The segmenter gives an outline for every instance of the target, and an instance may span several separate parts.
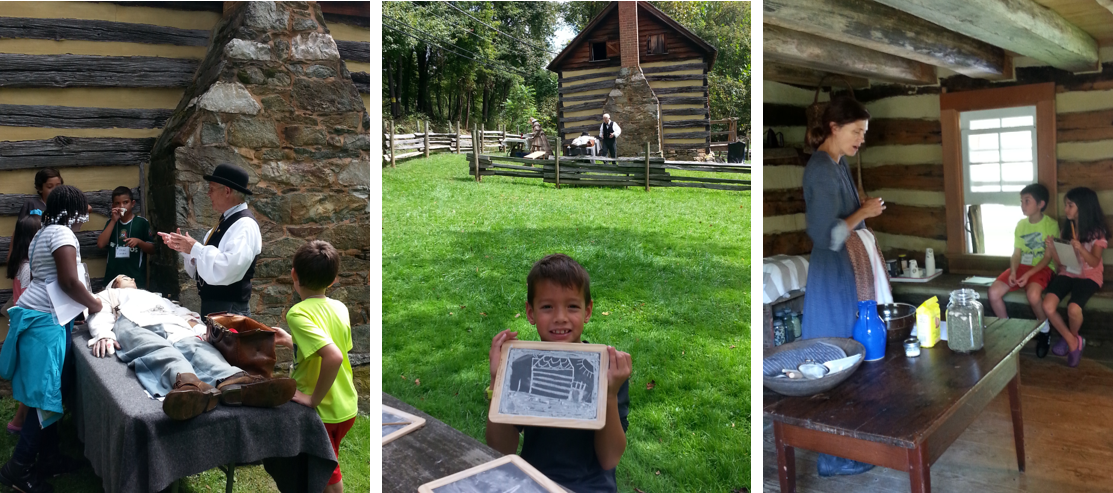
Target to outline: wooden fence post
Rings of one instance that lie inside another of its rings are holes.
[[[390,156],[391,154],[390,161],[391,168],[395,168],[395,133],[394,124],[393,120],[390,120]]]
[[[462,134],[459,121],[456,121],[456,132],[455,153],[460,155],[461,146],[461,142]]]
[[[645,190],[648,192],[650,188],[650,143],[646,141],[645,169],[646,176],[645,179]]]
[[[476,183],[480,181],[480,170],[479,166],[480,146],[477,142],[481,142],[481,139],[477,140],[474,133],[476,130],[477,132],[479,128],[477,124],[474,128],[472,142],[473,140],[474,158],[474,163],[476,179]]]
[[[424,125],[425,130],[424,135],[424,157],[427,158],[430,156],[430,122],[425,120]]]
[[[485,129],[485,124],[481,124],[480,127],[480,133],[481,151],[485,151],[486,146]]]
[[[560,187],[560,154],[558,151],[555,155],[555,178],[556,188],[559,189]]]

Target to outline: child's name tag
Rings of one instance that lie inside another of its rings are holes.
[[[1034,253],[1024,253],[1022,255],[1021,264],[1030,266],[1034,265]]]
[[[115,252],[115,258],[130,258],[130,247],[126,246],[120,246],[116,247]]]

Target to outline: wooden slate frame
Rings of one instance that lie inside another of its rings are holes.
[[[0,17],[0,38],[9,38],[122,42],[152,44],[162,44],[180,46],[207,46],[210,30],[193,30],[139,23],[116,22],[97,20],[83,20],[59,18],[22,18]]]
[[[944,189],[946,205],[947,258],[951,272],[960,274],[984,272],[986,263],[1000,262],[996,256],[966,253],[964,185],[963,161],[960,116],[960,112],[1023,106],[1036,106],[1036,117],[1037,139],[1036,146],[1037,180],[1047,188],[1052,199],[1045,210],[1046,214],[1057,216],[1057,182],[1055,82],[947,93],[940,95],[940,118],[942,138]]]
[[[41,140],[0,142],[0,171],[23,169],[36,169],[44,167],[65,168],[95,166],[133,166],[149,161],[151,149],[157,139],[151,138],[82,138],[56,137],[52,139]]]
[[[512,341],[503,345],[496,379],[492,388],[494,392],[489,411],[489,420],[494,423],[597,430],[605,427],[609,360],[607,346],[598,344],[563,343],[524,341]],[[507,373],[509,351],[514,348],[549,351],[561,351],[591,353],[598,353],[600,357],[600,368],[597,369],[596,382],[598,393],[597,411],[595,420],[525,416],[503,414],[499,410],[503,398],[502,391],[504,378]]]
[[[167,109],[127,109],[107,108],[0,104],[0,125],[7,126],[57,128],[111,128],[150,129],[163,127],[174,111]]]
[[[381,405],[382,410],[395,415],[408,419],[410,424],[392,433],[382,437],[382,441],[381,445],[385,445],[424,426],[426,421],[425,419],[385,405]]]
[[[532,466],[519,456],[514,454],[510,454],[500,458],[428,483],[419,486],[418,493],[435,493],[435,489],[457,482],[465,478],[477,475],[483,472],[511,462],[544,488],[552,493],[565,493],[565,490]]]
[[[352,82],[360,93],[369,94],[369,73],[365,72],[350,72]]]
[[[345,41],[335,40],[341,59],[365,63],[370,63],[370,46],[369,42],[350,41]]]
[[[196,60],[155,57],[129,56],[56,55],[0,54],[0,87],[134,87],[167,88],[185,87],[189,85],[200,62]]]

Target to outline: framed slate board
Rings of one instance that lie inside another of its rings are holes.
[[[382,446],[402,436],[412,432],[422,427],[425,423],[425,419],[410,414],[382,404]]]
[[[604,428],[606,416],[607,376],[609,365],[607,346],[587,344],[513,341],[503,345],[501,359],[497,373],[489,415],[491,422],[497,423],[597,430]]]
[[[565,490],[531,466],[517,455],[509,455],[498,459],[422,485],[418,489],[419,493],[565,493]]]

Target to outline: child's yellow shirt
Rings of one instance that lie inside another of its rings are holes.
[[[340,423],[355,417],[358,411],[358,398],[353,379],[353,373],[348,355],[353,346],[349,314],[345,304],[330,298],[311,298],[294,305],[287,314],[287,321],[295,347],[295,366],[292,376],[297,383],[298,390],[309,395],[313,394],[321,369],[322,358],[316,353],[331,342],[343,353],[343,360],[332,387],[316,409],[323,423]]]

